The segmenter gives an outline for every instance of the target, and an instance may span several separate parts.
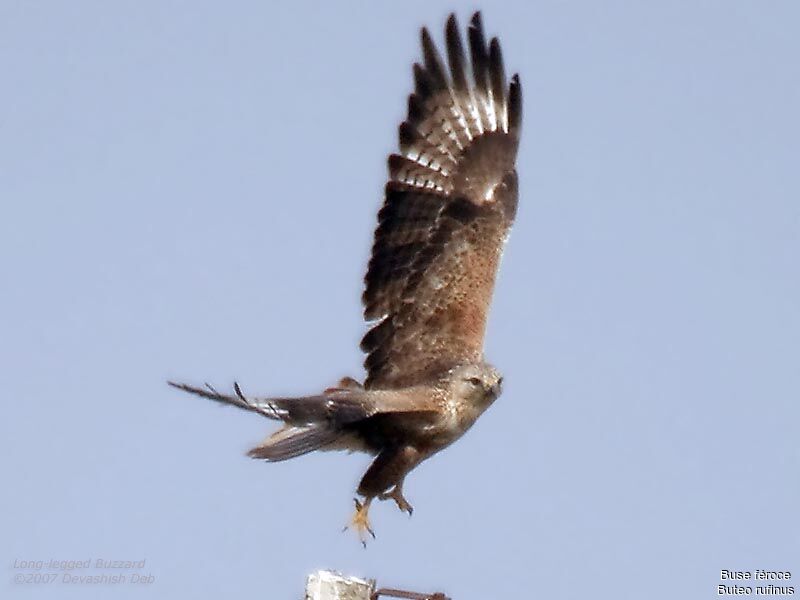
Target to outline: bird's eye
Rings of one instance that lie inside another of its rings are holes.
[[[472,385],[477,387],[478,386],[482,385],[482,380],[476,377],[468,378],[468,382]]]

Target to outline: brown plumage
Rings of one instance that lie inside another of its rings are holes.
[[[521,126],[521,88],[516,74],[507,85],[498,39],[485,42],[480,14],[474,14],[467,32],[471,72],[454,14],[446,25],[447,68],[426,29],[422,29],[423,62],[413,66],[415,89],[409,98],[407,119],[399,126],[399,153],[389,156],[389,177],[365,280],[364,317],[374,323],[361,342],[367,375],[363,386],[350,377],[319,394],[300,398],[246,398],[236,385],[234,396],[183,384],[170,383],[180,389],[282,421],[284,426],[251,451],[250,456],[271,461],[284,460],[316,450],[362,450],[377,456],[361,480],[354,523],[362,537],[369,530],[368,509],[373,498],[392,499],[410,515],[412,508],[403,495],[404,476],[418,464],[460,437],[499,395],[502,376],[482,358],[487,316],[503,246],[517,211],[517,176],[514,167]]]

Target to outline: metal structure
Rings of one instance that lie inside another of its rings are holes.
[[[334,571],[320,570],[308,576],[306,584],[305,600],[377,600],[382,597],[409,600],[451,600],[446,595],[440,592],[432,593],[424,593],[392,588],[377,588],[375,580],[367,580],[350,576],[345,576]]]

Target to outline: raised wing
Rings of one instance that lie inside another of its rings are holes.
[[[389,177],[365,281],[364,312],[367,320],[380,320],[365,336],[360,346],[366,352],[367,388],[405,387],[439,374],[460,363],[482,359],[485,324],[502,249],[517,208],[517,180],[514,168],[521,123],[521,88],[516,74],[507,86],[499,42],[496,37],[486,46],[480,14],[474,14],[467,32],[473,77],[467,76],[467,63],[455,15],[451,15],[445,28],[449,75],[427,30],[422,30],[423,65],[414,64],[415,91],[409,97],[407,120],[400,125],[400,153],[389,156]]]

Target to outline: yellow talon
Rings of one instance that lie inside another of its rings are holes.
[[[354,499],[356,509],[349,525],[344,529],[354,528],[356,531],[363,546],[366,547],[366,533],[369,533],[373,539],[376,537],[374,532],[370,525],[368,517],[368,513],[372,498],[368,496],[362,504],[358,499]]]
[[[413,508],[409,502],[404,497],[402,491],[402,486],[395,486],[391,491],[383,493],[378,496],[380,500],[386,500],[390,499],[394,500],[400,510],[407,513],[410,517],[413,512]]]

